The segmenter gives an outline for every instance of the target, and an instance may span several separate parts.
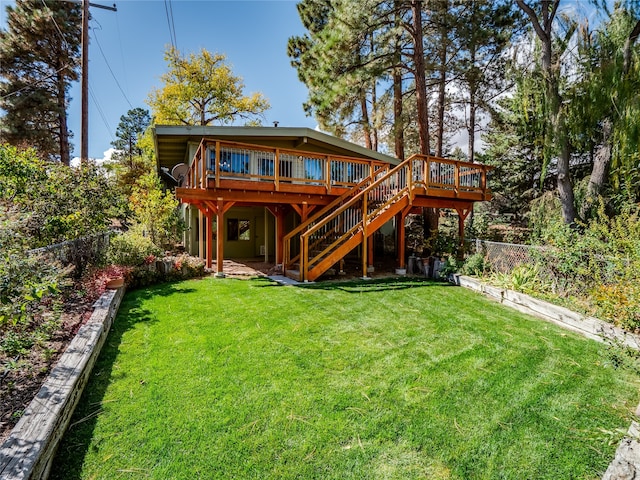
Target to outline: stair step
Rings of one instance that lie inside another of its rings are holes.
[[[285,273],[285,276],[289,278],[297,281],[301,281],[301,278],[299,270],[295,270],[287,269]]]

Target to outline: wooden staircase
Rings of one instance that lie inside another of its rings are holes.
[[[414,188],[424,174],[424,159],[411,157],[391,170],[379,170],[373,176],[366,179],[285,236],[284,241],[284,270],[286,275],[300,281],[314,281],[359,245],[363,245],[363,258],[366,258],[366,239],[378,230],[395,215],[411,205],[414,197]],[[299,239],[299,253],[292,255],[294,239]]]

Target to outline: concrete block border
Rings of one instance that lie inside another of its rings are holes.
[[[124,294],[124,286],[115,290],[107,290],[94,305],[94,311],[87,323],[83,325],[60,358],[40,389],[7,439],[0,447],[0,478],[7,480],[22,479],[47,479],[51,467],[51,463],[59,442],[67,428],[74,410],[87,382],[91,371],[105,341]]]
[[[565,308],[551,304],[522,293],[503,289],[485,284],[476,278],[458,275],[454,275],[453,283],[474,290],[522,312],[533,315],[556,324],[564,328],[578,333],[588,338],[601,342],[608,340],[615,341],[635,350],[640,350],[640,336],[630,333],[596,318],[582,315]],[[640,477],[640,424],[634,420],[617,448],[614,458],[603,475],[602,480],[634,479]],[[636,418],[640,418],[640,404],[635,411]]]

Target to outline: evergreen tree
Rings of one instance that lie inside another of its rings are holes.
[[[41,156],[58,160],[68,166],[70,158],[69,134],[67,122],[68,93],[71,81],[77,81],[81,32],[81,9],[79,3],[48,0],[16,0],[15,7],[7,6],[7,29],[0,32],[0,106],[6,113],[0,122],[0,139],[14,145],[26,144],[37,148]]]
[[[120,122],[116,130],[116,140],[111,143],[115,149],[117,149],[116,157],[121,158],[126,157],[130,159],[134,156],[138,156],[142,154],[142,148],[138,145],[138,141],[147,129],[150,123],[150,116],[148,110],[139,107],[134,109],[129,110],[126,115],[120,116]]]

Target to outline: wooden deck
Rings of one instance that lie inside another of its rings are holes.
[[[212,247],[211,225],[214,219],[222,225],[224,213],[234,206],[263,206],[275,216],[278,227],[276,263],[283,263],[285,269],[299,271],[298,280],[314,280],[358,245],[363,245],[363,271],[366,276],[367,251],[366,244],[371,235],[396,215],[401,223],[407,214],[425,207],[455,209],[460,217],[460,233],[463,237],[463,221],[471,210],[474,202],[490,200],[492,195],[487,187],[488,166],[431,156],[416,155],[396,165],[374,160],[260,146],[203,138],[176,193],[180,201],[196,206],[208,220],[207,259],[211,265]],[[294,210],[300,217],[300,226],[288,233],[282,230],[285,210]],[[222,275],[223,241],[219,238],[216,246],[219,271]],[[404,248],[403,232],[399,232],[399,244]],[[398,264],[404,265],[400,255]]]

